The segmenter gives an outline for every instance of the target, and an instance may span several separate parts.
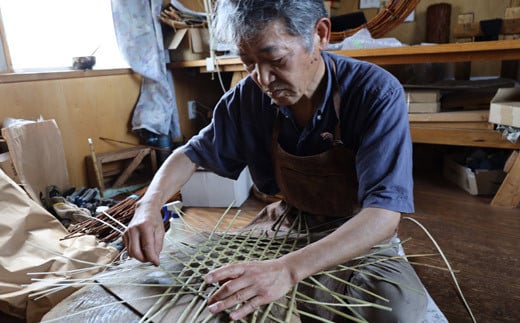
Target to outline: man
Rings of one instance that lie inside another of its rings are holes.
[[[249,76],[225,94],[217,104],[211,124],[170,156],[157,173],[143,198],[139,202],[135,215],[125,235],[129,255],[141,261],[149,261],[157,265],[164,235],[163,223],[158,211],[164,202],[181,188],[199,165],[223,176],[234,178],[247,166],[258,189],[268,194],[282,193],[286,200],[282,211],[295,210],[319,221],[341,216],[349,218],[331,233],[305,247],[274,260],[233,264],[212,271],[205,276],[206,283],[222,283],[222,287],[209,299],[209,310],[215,313],[243,304],[229,314],[233,320],[243,318],[260,306],[282,297],[293,285],[311,275],[364,254],[379,243],[390,241],[397,231],[401,213],[413,213],[411,144],[403,89],[397,80],[378,66],[323,52],[328,45],[331,27],[322,0],[218,0],[214,23],[215,38],[226,38],[234,43]],[[390,280],[375,279],[361,274],[353,274],[350,280],[389,299],[392,313],[366,308],[358,310],[365,319],[376,322],[419,322],[425,315],[426,297],[389,281],[397,281],[415,289],[424,288],[407,261],[394,261],[392,265],[370,266],[371,272]],[[353,215],[351,197],[356,190],[360,210]],[[275,207],[274,213],[264,210],[260,215],[277,216]],[[346,183],[357,181],[357,187],[349,187]],[[345,291],[357,297],[356,291]]]

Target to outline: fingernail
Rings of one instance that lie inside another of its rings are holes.
[[[217,309],[217,305],[215,304],[211,305],[208,307],[208,310],[212,313],[216,313]]]
[[[208,283],[210,284],[213,283],[212,276],[209,274],[207,274],[204,278],[207,284]]]

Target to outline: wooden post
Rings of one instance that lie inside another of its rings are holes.
[[[105,191],[103,176],[101,172],[101,165],[97,159],[97,157],[94,149],[93,142],[91,138],[88,138],[88,143],[89,143],[92,161],[93,167],[97,182],[97,185],[100,191],[100,194],[103,198],[104,189]]]
[[[504,171],[508,173],[494,197],[491,203],[492,206],[499,207],[504,207],[513,208],[517,207],[520,203],[520,155],[518,151],[514,151],[508,159],[504,167]]]
[[[0,13],[0,73],[3,72],[13,72],[12,64],[10,54],[9,52],[5,34],[5,30],[3,24],[1,10]]]

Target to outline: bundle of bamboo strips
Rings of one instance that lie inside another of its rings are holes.
[[[100,241],[108,243],[116,241],[121,235],[124,227],[120,224],[128,225],[128,224],[133,216],[138,196],[130,196],[110,208],[106,211],[100,213],[94,217],[83,221],[77,224],[74,224],[69,227],[69,234],[62,239],[67,239],[87,234],[96,236]]]
[[[119,239],[135,213],[136,203],[146,191],[147,187],[145,187],[136,192],[115,205],[91,218],[85,220],[77,224],[72,225],[68,227],[69,234],[62,239],[67,239],[83,235],[95,235],[101,242],[112,243]]]
[[[415,8],[420,1],[421,0],[391,0],[376,16],[366,23],[356,28],[338,32],[331,32],[330,43],[337,43],[354,34],[361,29],[366,28],[369,30],[373,38],[380,38],[400,24],[406,19]]]

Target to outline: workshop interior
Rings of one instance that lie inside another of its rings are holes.
[[[199,165],[179,190],[156,209],[164,230],[160,265],[137,261],[128,254],[125,234],[154,177],[171,158],[212,122],[219,99],[237,87],[244,87],[253,74],[231,43],[217,41],[212,29],[217,0],[81,1],[0,1],[0,322],[228,322],[231,311],[216,314],[207,309],[212,295],[221,285],[206,283],[203,277],[214,268],[244,261],[269,261],[303,248],[299,221],[283,235],[259,233],[251,226],[264,207],[285,201],[284,193],[267,193],[257,187],[259,175],[245,167],[239,173],[219,174]],[[330,39],[324,51],[373,64],[391,74],[402,86],[407,112],[413,163],[414,213],[402,213],[395,245],[401,258],[412,266],[425,289],[419,292],[428,300],[423,322],[520,322],[520,246],[520,0],[323,0],[330,23]],[[317,276],[310,276],[277,300],[259,307],[242,322],[366,322],[342,293],[328,289]],[[362,271],[362,267],[337,266],[318,274],[342,282],[341,271]],[[310,306],[329,314],[311,314]],[[392,311],[391,305],[379,306],[382,311]],[[357,306],[377,306],[360,302]]]

